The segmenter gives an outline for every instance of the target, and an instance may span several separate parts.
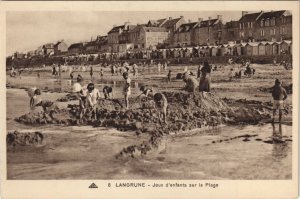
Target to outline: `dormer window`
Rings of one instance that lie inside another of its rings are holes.
[[[270,26],[270,20],[268,18],[265,22],[265,26]]]
[[[264,26],[264,22],[265,21],[261,20],[260,25],[262,28]]]

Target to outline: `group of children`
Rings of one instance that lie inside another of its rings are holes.
[[[91,113],[91,119],[97,120],[97,101],[101,98],[99,89],[95,88],[94,83],[90,83],[86,86],[82,86],[81,83],[83,79],[78,73],[77,82],[73,84],[73,92],[77,97],[79,101],[79,109],[78,118],[79,122],[87,112]],[[192,92],[195,92],[195,88],[199,86],[199,92],[210,92],[211,78],[210,76],[212,68],[206,61],[199,65],[197,75],[200,79],[199,83],[189,78],[188,71],[185,72],[183,79],[185,81],[186,85],[190,84],[194,85],[192,88]],[[160,113],[159,117],[161,121],[162,118],[164,122],[167,123],[167,109],[168,103],[166,98],[163,93],[158,92],[154,94],[153,89],[146,88],[145,86],[141,86],[140,89],[141,93],[138,97],[143,95],[147,97],[153,98],[157,109],[158,107]],[[57,104],[48,100],[42,100],[40,96],[42,92],[38,89],[33,89],[29,92],[30,100],[30,108],[32,109],[38,106],[41,106],[45,112],[53,113],[57,108]],[[287,98],[286,90],[281,86],[281,82],[277,79],[276,79],[272,94],[274,100],[273,109],[273,121],[275,116],[277,108],[279,111],[279,121],[281,121],[283,105],[283,101]],[[131,94],[131,80],[129,77],[129,69],[123,72],[122,74],[124,81],[122,92],[124,96],[125,104],[125,108],[129,110],[129,97]],[[113,88],[109,86],[104,86],[103,89],[104,98],[107,99],[111,98],[113,93]],[[171,80],[171,69],[167,76],[169,83]],[[133,75],[136,76],[137,68],[133,67]],[[250,68],[249,64],[246,65],[246,70]],[[91,67],[91,79],[93,74],[93,70]],[[73,71],[70,75],[73,80]]]

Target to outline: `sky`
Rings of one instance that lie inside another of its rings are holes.
[[[184,16],[185,20],[197,21],[199,18],[208,19],[208,17],[215,18],[219,15],[222,15],[223,21],[238,20],[241,16],[241,11],[214,11],[216,12],[208,11],[189,12],[185,11],[181,12],[177,11],[167,12],[143,12],[129,11],[131,12],[119,11],[100,11],[94,12],[90,11],[86,12],[78,11],[29,11],[25,12],[15,11],[8,11],[6,17],[6,56],[12,55],[15,52],[26,52],[37,49],[40,46],[46,43],[55,43],[60,40],[64,40],[69,45],[76,42],[89,41],[96,38],[97,35],[107,35],[107,32],[115,25],[123,25],[125,21],[129,21],[131,25],[147,23],[149,19],[158,19],[171,17],[174,18]]]

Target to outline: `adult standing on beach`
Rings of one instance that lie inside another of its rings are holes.
[[[93,67],[91,66],[90,68],[90,72],[91,80],[93,80]]]
[[[210,92],[211,77],[210,76],[211,70],[211,66],[207,63],[209,62],[205,61],[203,67],[201,69],[201,74],[199,86],[199,91],[201,92],[205,91],[206,92]]]
[[[275,84],[272,91],[273,103],[273,120],[271,121],[275,122],[275,117],[277,109],[279,110],[279,122],[281,122],[282,116],[282,111],[284,108],[284,102],[287,98],[287,94],[285,89],[283,88],[279,79],[276,79],[275,82]]]

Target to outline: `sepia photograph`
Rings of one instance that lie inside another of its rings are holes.
[[[5,153],[6,159],[5,174],[8,181],[29,180],[118,180],[113,187],[185,187],[181,180],[207,180],[200,186],[218,188],[218,180],[294,180],[293,155],[298,137],[295,137],[295,105],[300,102],[294,100],[295,69],[294,31],[293,20],[300,21],[291,9],[252,8],[225,10],[218,7],[214,10],[167,10],[148,11],[140,10],[38,10],[5,10],[5,79],[6,139]],[[179,180],[169,184],[157,181],[153,184],[129,183],[125,180]],[[86,188],[98,188],[99,184],[89,181]]]

